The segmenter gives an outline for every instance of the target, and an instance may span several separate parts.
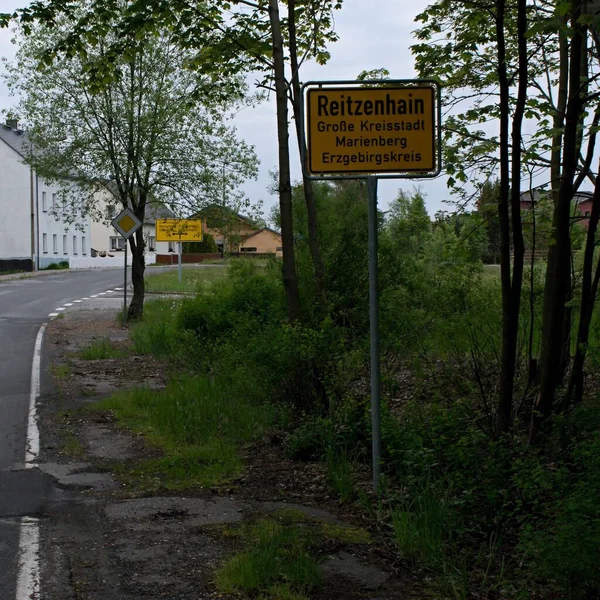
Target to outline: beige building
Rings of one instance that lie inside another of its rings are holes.
[[[282,255],[282,242],[281,235],[277,232],[269,228],[263,228],[249,235],[242,240],[239,245],[239,252],[242,254],[274,254],[280,258]]]

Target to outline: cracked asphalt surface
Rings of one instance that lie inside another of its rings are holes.
[[[26,473],[19,473],[25,457],[26,437],[32,358],[36,335],[41,325],[48,320],[48,316],[55,308],[80,297],[98,293],[122,284],[123,274],[119,269],[106,270],[70,271],[47,273],[24,279],[0,280],[0,600],[14,600],[18,561],[20,516],[28,516],[36,514],[51,495],[51,478],[37,470]]]

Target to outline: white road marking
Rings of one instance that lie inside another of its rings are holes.
[[[23,517],[20,524],[19,551],[19,562],[16,592],[16,600],[39,600],[40,583],[39,571],[39,524],[36,518]],[[25,458],[25,468],[34,468],[38,466],[40,442],[37,421],[37,410],[36,403],[40,394],[41,384],[41,361],[43,337],[47,324],[41,326],[36,338],[32,363],[30,390],[30,397]]]
[[[106,295],[107,292],[101,292],[97,295]],[[93,296],[91,297],[96,297],[94,296]]]
[[[73,303],[65,303],[64,306],[67,307],[72,307],[73,305]]]
[[[57,312],[52,312],[54,313],[49,313],[48,317],[56,317],[60,314]]]
[[[83,297],[82,300],[88,300],[91,298],[87,297]]]
[[[40,591],[39,562],[39,524],[38,519],[26,517],[21,519],[20,529],[19,550],[19,570],[17,579],[16,596],[16,600],[38,600]]]
[[[80,303],[83,301],[81,300],[74,300],[74,303]]]
[[[46,328],[46,323],[40,329],[37,336],[34,348],[31,376],[30,396],[28,422],[27,429],[27,443],[25,459],[26,468],[32,468],[37,467],[37,462],[39,454],[39,430],[37,424],[37,413],[36,402],[40,392],[41,370],[41,357],[43,336]]]
[[[65,307],[59,307],[54,309],[56,310],[54,311],[60,311],[58,312],[66,310]]]
[[[92,295],[91,298],[96,298],[99,296],[97,295]]]
[[[120,287],[116,287],[118,288],[114,288],[116,292],[117,291],[123,291],[124,288]]]

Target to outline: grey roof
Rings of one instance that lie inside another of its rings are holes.
[[[536,203],[548,196],[551,192],[549,190],[539,189],[534,189],[522,193],[520,198],[522,202],[532,202]],[[587,191],[577,191],[573,197],[574,201],[578,204],[592,199],[594,193]]]
[[[0,139],[10,147],[23,158],[27,156],[30,148],[27,133],[21,130],[15,129],[3,124],[0,124]]]
[[[144,222],[149,224],[153,224],[158,219],[166,219],[175,218],[174,212],[163,204],[156,202],[151,201],[146,205]]]

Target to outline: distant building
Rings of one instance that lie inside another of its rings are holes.
[[[98,210],[103,217],[102,219],[92,223],[92,247],[96,253],[113,253],[123,251],[125,247],[125,239],[112,227],[111,222],[123,209],[122,204],[108,189],[98,193],[97,204]],[[177,251],[176,242],[156,242],[156,220],[174,218],[174,213],[167,207],[159,203],[152,201],[146,204],[143,227],[143,232],[146,252],[164,254]]]
[[[244,238],[239,245],[239,251],[241,255],[262,254],[273,254],[279,257],[283,256],[282,240],[281,235],[276,231],[269,228],[263,228]]]
[[[0,125],[0,270],[35,270],[44,268],[74,256],[89,256],[91,245],[90,218],[83,215],[70,225],[59,213],[59,187],[50,185],[24,162],[31,150],[31,144],[25,132],[19,129],[16,121],[9,120],[5,125]]]
[[[578,191],[573,198],[573,219],[587,229],[593,200],[593,193],[586,191]],[[522,211],[529,211],[548,196],[550,191],[541,189],[535,189],[521,193],[520,205]]]

